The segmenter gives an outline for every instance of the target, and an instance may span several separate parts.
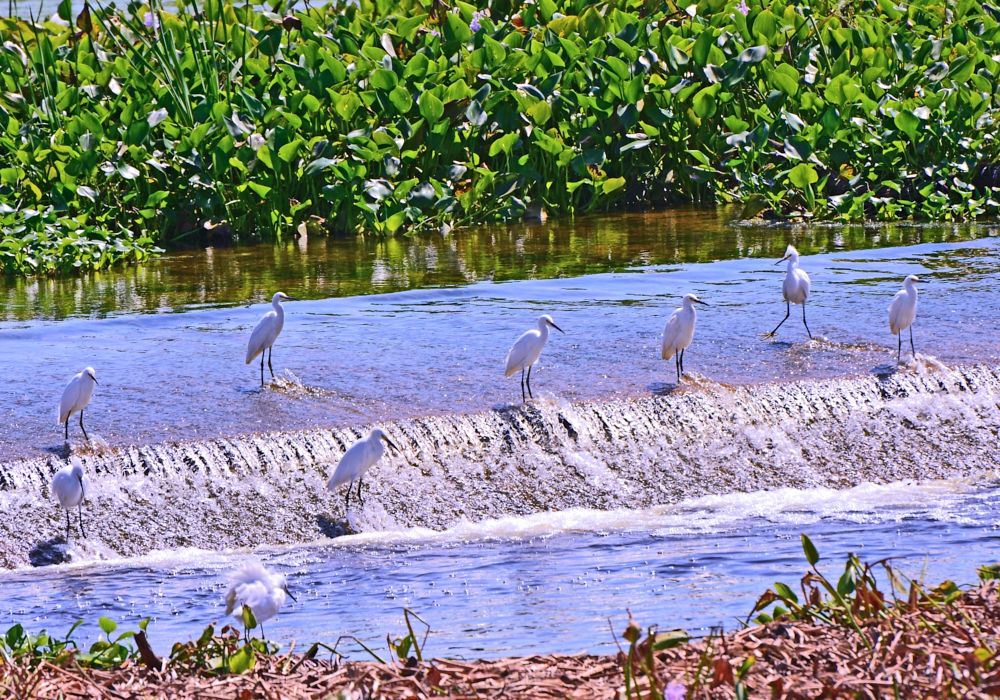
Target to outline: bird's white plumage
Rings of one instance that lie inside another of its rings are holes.
[[[287,587],[285,575],[268,571],[259,561],[251,561],[240,567],[231,577],[231,585],[225,597],[227,615],[233,615],[238,621],[243,622],[242,609],[244,605],[250,608],[258,622],[262,623],[274,617],[285,602],[287,595]]]
[[[93,367],[88,367],[73,377],[65,388],[60,400],[58,410],[58,424],[64,424],[72,414],[83,410],[89,403],[94,393],[96,380]]]
[[[684,295],[681,306],[673,312],[664,328],[662,343],[662,359],[667,360],[673,358],[675,354],[687,348],[692,343],[697,316],[694,306],[698,298],[692,294]]]
[[[911,326],[916,318],[918,299],[918,291],[915,283],[919,281],[917,276],[911,275],[904,280],[904,289],[896,293],[888,309],[890,329],[893,335],[897,335]]]
[[[245,364],[249,364],[267,349],[272,347],[283,328],[284,318],[284,310],[281,303],[288,296],[281,292],[277,292],[272,299],[272,310],[266,313],[257,323],[251,334],[248,344]]]
[[[84,501],[90,482],[83,470],[82,462],[77,456],[71,457],[71,463],[60,469],[53,477],[51,484],[51,492],[62,508],[69,510],[78,506]]]
[[[509,378],[518,372],[528,368],[537,362],[549,336],[549,328],[550,324],[554,326],[554,322],[550,315],[543,315],[538,318],[537,329],[528,330],[516,340],[506,357],[505,378]]]
[[[345,452],[327,486],[328,490],[332,491],[339,486],[350,483],[360,478],[376,463],[382,458],[386,451],[383,441],[385,434],[381,429],[376,428],[365,438],[355,443]]]
[[[805,303],[810,293],[811,283],[809,276],[805,272],[798,268],[799,262],[799,254],[793,246],[788,245],[785,257],[789,259],[782,288],[784,300],[793,304],[801,305]]]

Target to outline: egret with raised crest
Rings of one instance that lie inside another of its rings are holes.
[[[915,361],[915,351],[912,327],[916,317],[918,301],[917,283],[924,282],[915,275],[910,275],[904,279],[904,289],[896,293],[888,309],[891,334],[898,335],[897,362],[901,361],[901,352],[902,332],[909,327],[910,333],[911,352]]]
[[[332,492],[338,487],[346,483],[348,487],[345,502],[345,509],[349,507],[349,502],[353,481],[358,480],[357,496],[362,507],[364,503],[361,496],[362,482],[363,477],[368,470],[382,458],[386,450],[383,441],[398,452],[398,448],[381,429],[376,428],[365,438],[356,442],[345,452],[327,486],[327,490]]]
[[[274,344],[283,327],[284,317],[283,301],[296,301],[297,299],[290,297],[282,292],[277,292],[272,298],[272,310],[266,313],[258,322],[252,332],[248,345],[245,364],[249,365],[259,354],[261,358],[260,374],[261,378],[261,386],[264,387],[264,351],[267,350],[267,364],[273,380],[274,376],[273,368],[271,364],[272,350]]]
[[[662,342],[662,359],[667,360],[674,358],[677,372],[677,379],[679,383],[684,372],[683,367],[683,359],[684,351],[692,343],[697,318],[697,314],[694,304],[709,305],[705,302],[699,300],[695,294],[686,294],[682,300],[682,305],[673,312],[665,325]]]
[[[526,332],[517,339],[507,355],[504,378],[508,378],[520,370],[522,374],[521,380],[522,396],[522,401],[525,401],[525,370],[527,370],[527,396],[533,398],[530,386],[530,379],[531,367],[537,362],[549,336],[549,326],[564,333],[554,322],[551,316],[543,315],[538,318],[537,329],[533,329]]]
[[[777,265],[788,260],[786,275],[782,285],[783,297],[786,302],[786,315],[774,330],[763,337],[768,338],[774,337],[781,326],[790,316],[790,308],[791,304],[803,305],[803,322],[809,336],[812,340],[811,332],[806,321],[805,306],[810,292],[811,284],[809,276],[799,268],[799,255],[797,251],[792,245],[788,245],[785,256],[774,264]]]

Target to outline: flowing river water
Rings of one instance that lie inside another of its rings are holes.
[[[998,341],[1000,249],[992,227],[750,228],[731,225],[724,210],[684,210],[470,231],[413,240],[318,239],[281,245],[173,253],[146,267],[67,280],[9,282],[1,292],[5,380],[0,387],[0,618],[0,629],[15,622],[60,633],[82,617],[81,639],[95,639],[100,614],[128,625],[149,615],[153,641],[163,649],[221,618],[226,575],[241,561],[254,556],[287,573],[298,600],[267,626],[268,636],[282,642],[332,641],[343,633],[374,641],[401,630],[404,605],[419,612],[433,629],[430,653],[457,656],[610,650],[609,616],[619,626],[626,606],[643,622],[699,630],[734,624],[775,579],[793,583],[804,567],[797,534],[810,533],[833,571],[852,550],[871,560],[893,555],[909,575],[970,581],[977,565],[996,561],[1000,363]],[[369,472],[363,508],[325,492],[325,482],[344,449],[375,423],[401,448]],[[505,351],[540,313],[551,313],[567,334],[554,333],[532,377],[537,400],[522,406],[518,382],[501,378]],[[248,333],[277,289],[295,296],[273,358],[278,379],[260,388],[259,368],[242,364]],[[88,537],[65,540],[65,515],[52,503],[47,483],[71,451],[82,456],[92,481],[84,514]],[[667,317],[688,291],[709,302],[684,362],[690,378],[675,386],[673,364],[659,360],[659,337]],[[885,309],[907,273],[927,278],[914,335],[919,359],[897,367]],[[784,316],[779,259],[788,241],[797,244],[814,285],[807,311],[814,341],[807,338],[798,308],[773,341],[759,338]],[[84,444],[74,424],[68,446],[55,422],[55,404],[67,378],[90,364],[101,382],[86,418],[92,444]]]

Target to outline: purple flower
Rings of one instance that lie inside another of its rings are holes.
[[[745,16],[749,14],[750,9],[746,3],[746,0],[740,0],[739,4],[735,8]]]
[[[476,32],[480,31],[481,27],[478,17],[474,16],[470,26],[471,31]]]
[[[146,13],[144,20],[144,24],[146,28],[152,29],[160,27],[160,22],[158,18],[154,12],[151,10]]]
[[[685,700],[686,696],[686,690],[683,684],[675,682],[672,682],[667,686],[664,698],[667,700]]]

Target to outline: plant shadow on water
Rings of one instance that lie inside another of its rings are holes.
[[[323,515],[319,515],[316,519],[317,527],[324,536],[333,539],[347,535],[354,534],[354,530],[345,522],[331,519]]]
[[[51,539],[38,542],[28,553],[28,557],[30,562],[33,567],[39,567],[50,566],[64,563],[68,561],[67,550],[67,540],[61,535]]]

